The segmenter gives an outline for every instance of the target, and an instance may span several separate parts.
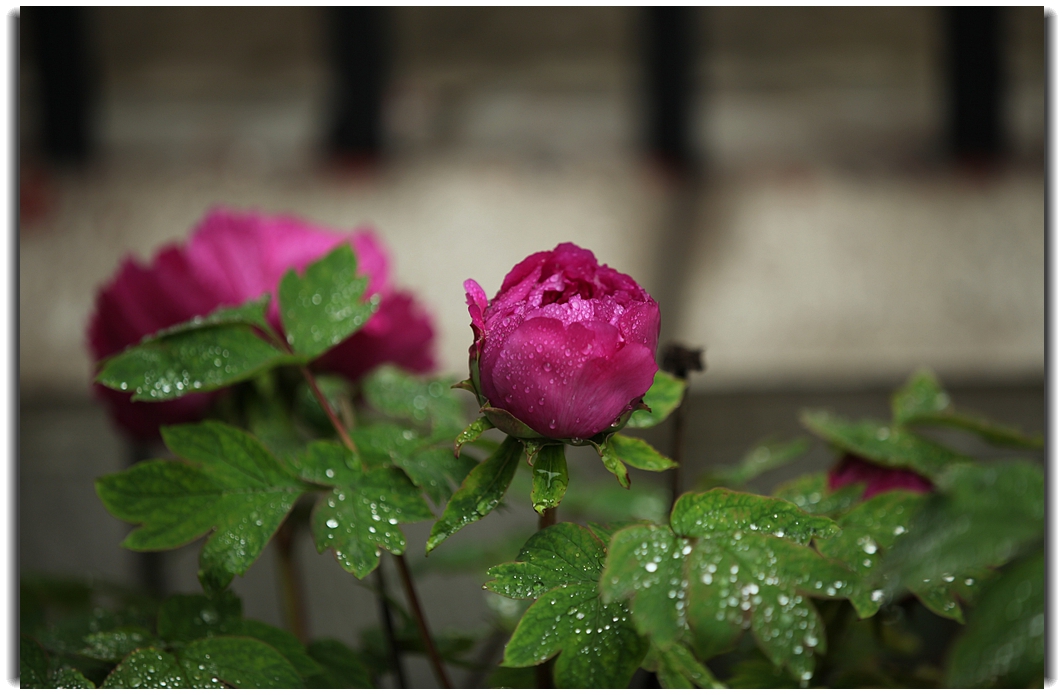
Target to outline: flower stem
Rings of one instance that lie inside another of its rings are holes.
[[[285,619],[290,631],[303,643],[307,642],[309,632],[307,626],[306,608],[297,566],[294,556],[295,526],[290,516],[281,526],[275,536]]]
[[[401,689],[407,689],[407,681],[395,635],[394,624],[383,574],[383,566],[379,565],[374,574],[378,592],[378,604],[380,609],[382,626],[389,647],[388,651],[396,677],[396,685]]]
[[[432,666],[440,685],[445,688],[452,688],[445,671],[434,641],[431,635],[404,557],[399,555],[394,556],[399,569],[405,592]],[[300,369],[313,393],[346,447],[351,451],[357,453],[357,448],[318,386],[311,371],[305,366]],[[382,593],[380,600],[382,616],[389,615],[387,622],[390,622],[390,609]],[[399,657],[399,649],[393,633],[390,644],[398,667]]]
[[[681,403],[672,416],[672,437],[671,458],[678,464],[669,471],[673,504],[682,492],[682,459],[688,399],[688,376],[690,372],[704,370],[701,358],[702,351],[688,349],[677,343],[670,343],[665,349],[662,359],[662,365],[664,370],[683,380],[685,384]]]
[[[435,644],[430,633],[404,556],[400,555],[393,555],[398,567],[410,609],[416,620],[420,635],[429,657],[435,676],[441,687],[449,689],[453,687],[450,682]]]
[[[535,681],[537,689],[553,689],[552,669],[553,660],[549,660],[535,666]],[[557,522],[557,507],[552,507],[544,510],[538,521],[538,527],[541,531],[553,525]]]
[[[320,405],[330,421],[343,443],[349,450],[357,453],[357,448],[345,428],[321,391],[313,375],[307,367],[303,366],[301,370],[304,377]]]

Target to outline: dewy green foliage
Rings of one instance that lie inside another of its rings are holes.
[[[375,468],[363,470],[356,455],[335,442],[315,442],[300,460],[301,475],[307,480],[322,485],[332,486],[332,491],[317,503],[312,516],[311,525],[318,552],[332,548],[341,566],[359,578],[365,577],[378,565],[381,548],[398,555],[405,551],[405,538],[397,524],[434,518],[419,491],[402,472],[393,468]]]
[[[981,568],[998,566],[1040,546],[1044,533],[1044,476],[1039,466],[1028,462],[1019,461],[977,465],[955,465],[937,481],[943,492],[929,498],[912,520],[912,532],[901,538],[886,560],[887,570],[909,586],[980,572]]]
[[[524,448],[520,441],[508,436],[501,446],[487,458],[471,470],[449,501],[442,515],[432,528],[426,547],[426,552],[430,552],[447,538],[466,525],[479,520],[495,509],[506,492],[521,460]]]
[[[430,427],[433,434],[442,439],[453,439],[463,428],[465,421],[464,410],[461,403],[454,396],[447,381],[439,379],[427,381],[413,377],[392,366],[385,366],[376,370],[364,379],[362,386],[363,393],[367,400],[376,410],[390,417],[406,419],[414,423]]]
[[[433,437],[422,437],[413,429],[394,423],[387,422],[367,425],[352,431],[351,435],[363,460],[370,466],[395,466],[403,470],[415,484],[437,505],[449,499],[452,493],[452,485],[459,485],[478,462],[470,456],[462,455],[456,458],[449,446],[443,446]]]
[[[100,478],[96,485],[98,495],[113,516],[138,525],[122,544],[132,550],[161,550],[180,547],[214,530],[201,552],[201,567],[206,576],[223,577],[211,588],[220,588],[229,582],[225,576],[242,575],[260,554],[300,495],[309,489],[250,435],[222,423],[207,421],[197,424],[164,428],[163,437],[167,445],[183,462],[155,460],[139,464],[125,471]]]
[[[996,445],[1038,449],[1045,445],[1042,436],[1028,436],[1016,429],[993,423],[978,415],[963,412],[955,409],[948,394],[942,389],[935,376],[927,371],[919,371],[892,397],[892,407],[895,423],[902,425],[937,425],[969,431]]]
[[[716,488],[706,493],[682,495],[674,507],[670,526],[639,525],[619,530],[613,537],[601,585],[607,601],[629,596],[636,626],[660,648],[666,648],[684,638],[689,629],[694,646],[704,657],[727,650],[745,628],[751,628],[764,653],[777,665],[784,665],[798,679],[808,682],[814,670],[814,653],[825,653],[825,628],[807,596],[847,597],[857,588],[857,576],[843,565],[823,558],[807,545],[812,536],[827,537],[839,531],[831,519],[808,515],[789,502]]]
[[[1045,629],[1045,554],[1038,553],[1010,566],[980,594],[978,603],[971,613],[969,625],[953,647],[948,664],[947,684],[954,689],[985,685],[1000,687],[1042,687],[1044,675]]]
[[[634,428],[649,428],[662,422],[681,404],[686,386],[684,381],[662,370],[657,370],[651,388],[643,398],[645,404],[650,410],[637,410],[632,413],[626,426]]]
[[[342,244],[326,256],[308,266],[302,277],[294,270],[289,270],[281,280],[278,296],[286,339],[294,352],[308,359],[315,358],[341,342],[362,327],[378,307],[379,298],[375,296],[368,302],[363,302],[362,297],[368,285],[368,277],[356,273],[357,262],[353,251],[348,244]]]
[[[886,466],[910,468],[924,476],[932,477],[942,472],[948,464],[970,459],[963,455],[899,427],[868,420],[853,423],[820,411],[807,411],[802,413],[801,420],[807,429],[842,450]]]
[[[167,401],[192,393],[213,391],[250,378],[275,367],[299,361],[265,340],[250,326],[241,324],[209,326],[149,339],[106,361],[97,377],[97,381],[113,389],[132,393],[134,401]]]
[[[646,652],[646,643],[632,628],[628,611],[622,602],[605,602],[599,593],[598,584],[605,557],[604,544],[589,530],[571,523],[561,523],[539,531],[524,545],[515,562],[497,566],[488,571],[492,579],[485,588],[514,599],[535,599],[520,621],[505,650],[503,667],[524,667],[544,662],[555,654],[559,654],[553,670],[555,686],[559,688],[585,688],[626,687]]]

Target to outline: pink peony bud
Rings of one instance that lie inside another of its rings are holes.
[[[845,486],[861,483],[867,484],[861,498],[865,500],[885,492],[896,489],[903,489],[923,493],[930,492],[933,488],[932,483],[921,475],[910,470],[882,466],[853,454],[846,454],[828,474],[828,489],[832,491]]]
[[[125,259],[114,278],[99,291],[88,329],[88,343],[93,359],[98,361],[140,341],[145,336],[226,305],[237,305],[268,292],[273,296],[267,317],[280,328],[276,291],[282,275],[290,268],[301,270],[342,243],[349,243],[356,252],[359,272],[370,276],[366,295],[381,294],[380,309],[360,331],[318,359],[314,366],[334,371],[354,380],[386,361],[420,373],[434,367],[432,341],[434,332],[430,316],[409,293],[394,290],[390,284],[388,256],[382,244],[369,229],[343,235],[290,217],[274,217],[217,209],[205,216],[185,246],[171,245],[161,250],[147,267],[130,258]],[[106,402],[115,421],[130,434],[144,439],[158,436],[158,426],[201,419],[217,394],[192,394],[176,400],[159,403],[130,402],[130,395],[95,385],[96,395]]]
[[[483,405],[506,412],[520,422],[512,423],[505,413],[486,411],[495,425],[514,435],[522,423],[540,436],[557,439],[586,439],[608,429],[632,411],[652,385],[657,368],[655,356],[660,326],[659,305],[630,277],[598,263],[592,252],[565,242],[552,251],[533,254],[512,269],[490,304],[483,289],[473,280],[467,280],[465,286],[475,340],[470,349],[471,377]]]

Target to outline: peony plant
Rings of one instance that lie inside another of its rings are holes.
[[[412,296],[391,287],[384,248],[372,233],[337,234],[296,220],[220,210],[209,214],[186,245],[166,248],[146,267],[127,260],[100,296],[88,335],[99,362],[95,380],[118,423],[134,437],[160,436],[173,457],[150,460],[99,479],[96,491],[109,513],[134,525],[123,546],[138,551],[162,551],[202,539],[199,594],[149,598],[105,587],[87,588],[74,601],[54,583],[25,581],[20,664],[23,687],[407,687],[403,653],[424,653],[441,688],[465,671],[470,683],[498,687],[951,687],[1041,685],[1044,665],[1044,475],[1038,462],[995,458],[986,462],[935,437],[944,428],[960,430],[1000,449],[1041,449],[1043,441],[955,408],[932,373],[919,371],[893,396],[891,422],[847,420],[824,410],[801,413],[804,427],[839,453],[832,470],[787,481],[768,496],[748,492],[751,480],[806,453],[807,441],[764,441],[733,467],[714,468],[689,491],[634,484],[627,467],[675,472],[682,463],[659,452],[636,433],[671,421],[678,439],[688,370],[699,360],[669,360],[676,374],[658,368],[659,306],[633,278],[598,262],[593,253],[566,242],[518,262],[491,299],[474,279],[464,283],[473,333],[465,400],[442,379],[417,375],[432,368],[431,321]],[[307,635],[290,543],[302,534],[357,579],[375,579],[382,625],[354,645]],[[402,525],[433,520],[423,569],[487,570],[486,596],[496,618],[487,637],[434,634],[422,610]],[[245,618],[231,587],[271,542],[281,549],[287,630]],[[454,535],[504,503],[530,505],[540,517],[537,530],[470,546]],[[605,488],[569,472],[569,447],[590,447],[620,484]],[[405,603],[399,605],[381,570],[384,556],[393,556]]]

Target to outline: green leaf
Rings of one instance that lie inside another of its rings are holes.
[[[726,651],[745,628],[751,628],[762,650],[777,665],[784,665],[798,679],[808,681],[812,675],[815,653],[824,653],[825,629],[808,596],[844,597],[856,589],[859,577],[843,565],[824,558],[806,544],[813,535],[825,536],[838,530],[831,520],[805,514],[791,503],[722,489],[682,496],[673,509],[672,527],[642,525],[625,528],[614,533],[601,583],[605,600],[631,597],[631,609],[636,626],[662,649],[679,640],[689,626],[697,649],[706,656]]]
[[[707,489],[722,483],[729,487],[739,487],[745,485],[751,480],[764,473],[782,466],[805,453],[809,447],[809,442],[804,436],[787,442],[777,442],[769,440],[760,443],[747,453],[738,465],[729,469],[712,471],[706,476],[707,480],[702,488]]]
[[[486,416],[482,416],[470,424],[459,434],[454,443],[454,450],[456,457],[459,453],[464,445],[478,440],[484,432],[494,428],[490,421]]]
[[[271,336],[274,331],[266,319],[265,314],[270,302],[270,293],[265,293],[240,305],[219,307],[206,316],[202,317],[195,317],[189,321],[174,325],[157,332],[153,337],[160,337],[198,330],[206,327],[236,324],[241,324],[258,327]]]
[[[656,672],[662,688],[724,688],[725,686],[694,656],[686,645],[676,642],[664,648],[659,648],[652,645],[645,661],[645,667],[652,666],[648,669]]]
[[[615,434],[608,439],[607,446],[611,446],[616,456],[628,465],[639,469],[658,472],[677,467],[677,463],[657,451],[649,444],[641,439]]]
[[[96,378],[97,382],[116,390],[133,394],[133,401],[167,401],[193,393],[213,391],[253,377],[269,369],[299,361],[260,337],[251,326],[240,324],[226,324],[149,339],[105,361]]]
[[[735,665],[731,676],[727,681],[728,687],[736,689],[793,689],[797,684],[786,672],[774,665],[763,656],[755,654],[752,658],[747,659]]]
[[[101,688],[133,689],[138,688],[185,688],[194,687],[175,657],[154,647],[136,650],[128,656],[108,675]]]
[[[598,582],[605,557],[604,546],[589,530],[570,523],[561,523],[541,530],[530,539],[515,561],[488,570],[493,579],[485,587],[512,598],[538,598],[524,615],[506,647],[502,665],[509,668],[532,666],[559,654],[553,670],[555,686],[559,688],[589,688],[626,687],[646,651],[646,644],[630,626],[628,612],[622,603],[604,603],[598,593]]]
[[[201,638],[222,634],[238,623],[241,619],[242,607],[240,598],[231,592],[226,592],[213,597],[201,595],[174,595],[167,598],[160,607],[157,622],[158,635],[170,644],[184,644]]]
[[[45,688],[52,687],[49,671],[49,662],[47,654],[36,640],[21,635],[19,649],[19,674],[22,688]]]
[[[250,637],[261,641],[277,650],[296,670],[304,680],[324,673],[322,665],[309,656],[302,643],[291,632],[255,620],[245,619],[234,623],[225,631],[225,635]]]
[[[429,425],[434,432],[446,433],[451,437],[453,432],[461,430],[465,419],[464,409],[449,387],[449,381],[440,379],[422,380],[389,364],[376,370],[365,378],[362,384],[363,394],[371,406],[387,416],[407,419],[415,423]]]
[[[1017,429],[993,423],[979,415],[961,412],[953,408],[950,397],[941,387],[934,374],[928,371],[919,371],[892,397],[892,408],[895,422],[900,425],[937,425],[969,431],[979,436],[989,443],[998,445],[1040,449],[1045,445],[1042,436],[1027,436]]]
[[[865,579],[861,589],[852,593],[849,597],[860,617],[865,618],[875,614],[888,597],[878,581],[878,564],[883,554],[893,546],[898,538],[908,532],[913,515],[923,501],[923,496],[913,492],[897,490],[880,494],[858,505],[840,517],[838,523],[842,531],[831,538],[817,540],[817,547],[824,556],[842,561]]]
[[[549,444],[540,448],[535,456],[532,464],[533,474],[533,482],[531,498],[535,511],[542,515],[546,509],[558,507],[566,491],[568,484],[568,472],[564,449],[564,444]]]
[[[605,600],[616,601],[631,596],[630,609],[640,632],[650,637],[652,644],[660,647],[672,644],[684,634],[686,627],[685,607],[688,581],[685,576],[684,560],[692,551],[692,544],[678,536],[667,526],[638,525],[618,530],[612,537],[602,579],[602,592]]]
[[[703,537],[711,533],[745,532],[750,531],[788,538],[804,544],[809,542],[812,536],[829,537],[839,530],[830,518],[806,514],[792,502],[721,488],[702,493],[685,493],[675,503],[670,522],[677,535],[693,537]]]
[[[954,644],[947,663],[947,687],[964,688],[985,685],[993,687],[1028,687],[1033,683],[1041,683],[1044,677],[1045,639],[1045,567],[1044,554],[1038,553],[1012,565],[982,591],[978,602],[971,611],[969,625]]]
[[[145,628],[137,626],[129,626],[118,629],[96,633],[84,637],[87,646],[79,652],[81,655],[109,662],[118,662],[131,652],[142,647],[162,647],[161,643]]]
[[[773,496],[793,503],[808,514],[835,515],[848,509],[861,501],[865,485],[849,485],[833,491],[827,489],[827,473],[819,473],[805,475],[782,484],[774,490]]]
[[[191,643],[179,652],[178,660],[185,672],[189,687],[220,687],[224,685],[240,688],[301,688],[304,684],[297,671],[277,650],[263,642],[247,637],[220,636],[207,638]]]
[[[603,444],[591,439],[592,446],[594,446],[607,470],[614,474],[617,479],[619,484],[626,489],[630,488],[631,482],[626,467],[616,452],[612,445],[612,437],[608,437]]]
[[[989,464],[955,466],[937,480],[942,492],[930,496],[913,519],[910,533],[902,537],[884,560],[884,570],[907,586],[920,586],[924,581],[935,582],[945,577],[967,576],[984,568],[998,566],[1040,544],[1044,534],[1044,476],[1040,466],[1022,461]]]
[[[480,520],[495,508],[505,494],[514,476],[523,451],[522,442],[508,436],[499,449],[471,470],[449,501],[441,517],[433,526],[426,547],[426,553],[430,551],[467,524]]]
[[[456,458],[450,448],[420,437],[414,430],[394,423],[378,423],[354,429],[351,434],[362,458],[370,467],[392,465],[400,467],[421,490],[436,504],[442,503],[451,496],[453,487],[459,485],[478,462],[470,456],[462,455]]]
[[[566,514],[582,519],[593,519],[604,522],[646,521],[665,524],[668,516],[670,500],[664,488],[654,485],[639,485],[627,490],[618,487],[611,482],[594,483],[582,480],[580,485],[573,486],[566,494]]]
[[[279,287],[279,303],[287,341],[295,352],[308,358],[315,358],[338,344],[362,327],[367,322],[379,305],[379,297],[375,296],[368,302],[363,302],[362,298],[368,285],[368,277],[356,274],[356,258],[349,244],[342,244],[325,256],[308,266],[302,277],[293,269],[284,274]]]
[[[340,566],[360,579],[368,575],[379,563],[380,547],[398,555],[405,551],[405,537],[397,524],[434,518],[418,491],[402,471],[390,468],[378,468],[365,471],[361,470],[353,453],[334,442],[315,442],[309,446],[300,463],[302,474],[307,480],[333,486],[333,490],[316,505],[312,514],[311,525],[318,552],[333,548]]]
[[[178,547],[214,530],[202,550],[200,562],[209,575],[242,575],[260,554],[300,495],[309,488],[298,480],[254,438],[238,429],[216,422],[206,421],[198,424],[162,428],[163,438],[170,450],[190,463],[154,460],[139,464],[123,472],[102,477],[96,483],[97,493],[111,514],[123,520],[140,525],[127,536],[122,546],[134,550],[160,550]]]
[[[359,660],[358,656],[355,652],[338,640],[326,638],[313,641],[307,648],[308,653],[323,669],[327,687],[334,688],[361,689],[374,688],[373,683],[366,669]]]
[[[52,680],[52,687],[59,689],[96,689],[95,684],[79,671],[71,666],[65,665],[56,670],[53,675]]]
[[[686,386],[685,381],[659,369],[656,373],[651,387],[642,400],[651,410],[637,410],[633,412],[627,424],[628,427],[639,428],[649,428],[662,422],[679,406],[682,401]]]
[[[801,414],[801,422],[812,432],[842,450],[887,466],[909,468],[927,477],[933,477],[939,474],[951,463],[967,461],[968,457],[895,426],[868,420],[852,423],[825,412],[806,411]]]

